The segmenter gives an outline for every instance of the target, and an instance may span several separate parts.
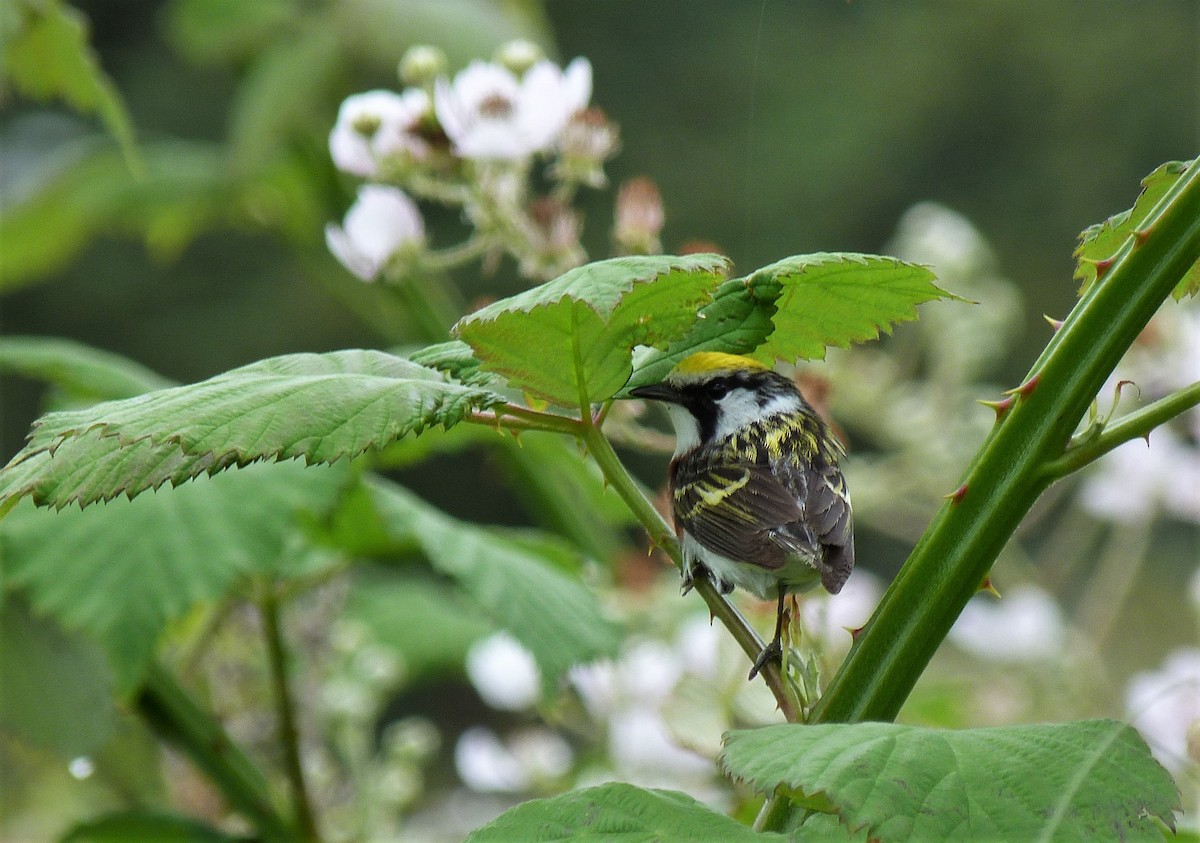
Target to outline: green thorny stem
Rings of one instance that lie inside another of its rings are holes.
[[[1111,372],[1186,271],[1200,258],[1200,159],[1195,160],[1148,216],[1146,224],[1117,251],[1112,265],[1083,296],[1032,367],[1009,410],[1000,414],[996,426],[965,473],[963,483],[944,504],[900,571],[814,710],[815,722],[852,722],[894,719],[924,669],[1025,514],[1050,483],[1196,403],[1196,388],[1189,388],[1116,423],[1101,434],[1070,448],[1072,433]],[[780,795],[768,805],[758,824],[764,830],[790,829],[802,822],[805,812]]]

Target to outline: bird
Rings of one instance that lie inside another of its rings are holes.
[[[675,529],[683,551],[683,593],[687,593],[699,577],[707,576],[724,595],[739,587],[763,600],[777,600],[775,635],[756,659],[748,677],[752,680],[771,660],[781,660],[786,596],[822,585],[829,593],[838,594],[854,567],[853,515],[848,488],[839,461],[846,450],[792,380],[752,357],[718,352],[695,352],[682,359],[660,383],[632,388],[630,396],[664,403],[675,431],[676,447],[669,466],[668,487]]]

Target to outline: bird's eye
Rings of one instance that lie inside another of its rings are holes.
[[[717,379],[708,384],[706,388],[706,393],[709,398],[714,401],[719,401],[727,395],[730,388],[728,382],[724,379]]]

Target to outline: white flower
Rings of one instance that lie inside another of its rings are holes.
[[[374,280],[391,259],[404,249],[422,248],[424,240],[424,230],[422,218],[415,204],[405,193],[395,188],[376,185],[363,185],[358,192],[358,199],[345,215],[343,227],[330,223],[326,228],[326,241],[329,249],[347,269],[363,280]]]
[[[1188,733],[1200,720],[1200,649],[1190,647],[1178,649],[1170,653],[1159,670],[1140,673],[1133,677],[1126,690],[1126,711],[1132,723],[1145,738],[1161,764],[1177,773],[1181,772],[1188,763]]]
[[[1151,520],[1161,509],[1185,520],[1200,524],[1200,450],[1187,446],[1168,426],[1161,426],[1150,433],[1150,444],[1141,439],[1128,441],[1104,456],[1087,476],[1080,492],[1080,503],[1087,511],[1100,518],[1121,523],[1136,523]]]
[[[485,727],[475,726],[464,732],[455,746],[455,764],[459,776],[468,787],[479,792],[515,792],[523,790],[528,784],[528,776],[512,753],[491,730]]]
[[[531,653],[507,633],[500,632],[475,643],[468,652],[466,659],[466,672],[482,699],[494,709],[509,711],[518,711],[530,707],[539,700],[541,686],[539,670]]]
[[[546,729],[531,728],[517,733],[506,743],[487,727],[474,726],[463,733],[455,747],[455,763],[459,776],[468,787],[478,792],[518,792],[526,790],[537,783],[560,778],[569,772],[574,760],[574,754],[569,744],[559,735]]]
[[[329,147],[332,160],[341,171],[372,179],[380,175],[380,161],[392,155],[406,155],[419,161],[429,153],[429,144],[414,131],[423,117],[430,111],[429,95],[421,88],[411,88],[400,94],[385,90],[375,90],[348,97],[340,106],[337,121],[329,136]]]
[[[440,78],[435,85],[435,108],[440,124],[460,156],[473,159],[518,160],[551,147],[572,115],[586,106],[591,94],[591,67],[585,58],[576,58],[564,71],[545,59],[536,63],[519,79],[512,71],[498,64],[476,61],[457,74],[452,84]]]
[[[1016,663],[1051,659],[1062,653],[1065,637],[1065,627],[1060,610],[1053,597],[1035,586],[1024,585],[1016,587],[999,601],[980,595],[970,601],[950,631],[949,638],[958,647],[978,657],[994,661]]]
[[[806,628],[829,648],[841,652],[847,651],[852,643],[851,631],[863,627],[881,599],[883,589],[879,579],[865,570],[859,570],[850,578],[837,596],[813,597],[805,600],[801,606],[801,614]]]
[[[648,772],[678,776],[702,776],[712,771],[712,761],[680,746],[670,731],[662,715],[655,709],[638,707],[618,712],[610,721],[609,748],[610,755],[618,770],[627,775]]]

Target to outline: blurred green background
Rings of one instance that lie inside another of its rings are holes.
[[[372,87],[398,87],[394,63],[409,44],[428,40],[447,49],[456,68],[514,34],[536,37],[564,59],[585,54],[595,67],[594,98],[622,127],[622,151],[608,169],[614,183],[641,173],[658,180],[667,208],[666,251],[694,238],[715,242],[745,269],[808,250],[883,250],[903,209],[920,200],[935,199],[969,216],[996,248],[1001,268],[1027,295],[1029,322],[1007,373],[1018,377],[1041,344],[1040,312],[1063,315],[1074,298],[1070,255],[1079,229],[1131,204],[1140,178],[1164,160],[1189,157],[1197,148],[1200,11],[1192,1],[1054,3],[956,2],[550,3],[418,2],[126,2],[81,2],[101,62],[127,100],[142,144],[162,145],[181,140],[215,156],[215,164],[179,163],[178,177],[197,204],[157,211],[150,249],[141,241],[147,226],[111,209],[71,232],[71,216],[46,216],[46,248],[79,242],[76,255],[6,279],[0,322],[4,333],[62,335],[126,354],[177,380],[194,380],[266,355],[403,341],[402,317],[379,314],[373,331],[353,315],[366,293],[323,250],[322,225],[341,216],[353,194],[328,163],[323,142],[342,97]],[[0,124],[5,209],[62,174],[97,125],[62,108],[30,103],[9,93]],[[35,411],[33,387],[4,381],[3,453],[15,452]],[[612,195],[585,195],[590,252],[605,255]],[[511,266],[490,278],[465,273],[459,280],[472,294],[495,296],[518,288]]]
[[[149,177],[137,184],[97,120],[65,106],[32,102],[4,86],[0,125],[0,334],[64,336],[127,356],[177,381],[193,381],[263,357],[287,352],[404,344],[415,339],[398,298],[352,277],[325,250],[324,224],[342,218],[356,184],[333,170],[325,140],[345,96],[376,87],[400,89],[395,63],[412,44],[433,43],[448,52],[452,72],[514,37],[534,38],[561,61],[586,55],[595,70],[593,98],[621,128],[622,149],[606,169],[614,185],[643,174],[658,182],[666,206],[665,251],[675,253],[690,241],[712,242],[745,272],[788,255],[825,250],[887,252],[906,209],[929,199],[966,215],[994,250],[992,273],[1014,282],[1025,300],[1006,344],[1009,354],[989,378],[1012,386],[1023,375],[1049,335],[1041,313],[1063,317],[1076,299],[1072,254],[1079,230],[1133,204],[1139,180],[1163,161],[1194,157],[1200,145],[1200,6],[1194,0],[1029,2],[763,2],[747,3],[436,0],[112,0],[74,4],[89,20],[97,58],[129,106]],[[1032,705],[1040,716],[1119,714],[1122,679],[1193,637],[1184,588],[1198,557],[1195,526],[1175,521],[1154,529],[1145,570],[1105,645],[1114,680],[1087,661],[1084,712],[1058,696],[1062,677],[1039,674],[1051,699],[1028,700],[1027,686],[991,674],[989,681],[1022,701],[992,719],[1021,718]],[[475,455],[409,469],[402,479],[431,503],[472,521],[514,523],[528,520],[496,464],[481,472]],[[1005,560],[1006,576],[1044,572],[1066,604],[1085,590],[1097,564],[1086,548],[1069,548],[1079,567],[1062,572],[1053,546]],[[0,449],[5,460],[17,451],[45,396],[39,384],[0,375]],[[953,651],[910,714],[930,722],[961,705],[978,659]],[[866,518],[860,558],[886,580],[925,523],[914,516],[890,531]],[[511,294],[526,285],[508,260],[490,274],[472,267],[454,274],[468,302]],[[607,256],[614,190],[582,193],[589,254]],[[977,339],[952,325],[954,311],[925,308],[919,329],[965,345]],[[948,422],[941,463],[960,465],[981,435]],[[871,420],[899,407],[839,407],[859,443],[872,441]],[[454,243],[466,229],[452,214],[425,208],[435,245]],[[1033,539],[1043,538],[1066,508],[1058,497],[1036,512]],[[864,368],[859,398],[834,380],[843,401],[867,400],[881,376]],[[416,690],[437,711],[463,683]],[[872,361],[874,347],[836,364],[844,379]],[[855,485],[864,514],[891,510]],[[974,425],[982,411],[964,397],[954,411]],[[636,466],[649,483],[661,474],[661,465],[649,457]],[[872,474],[870,446],[853,453],[864,474]],[[1094,528],[1085,540],[1102,546],[1109,534]],[[1095,683],[1111,684],[1110,699],[1092,695]],[[381,617],[395,617],[392,600],[377,606]],[[670,611],[684,612],[671,583]],[[973,330],[989,330],[977,307]]]

